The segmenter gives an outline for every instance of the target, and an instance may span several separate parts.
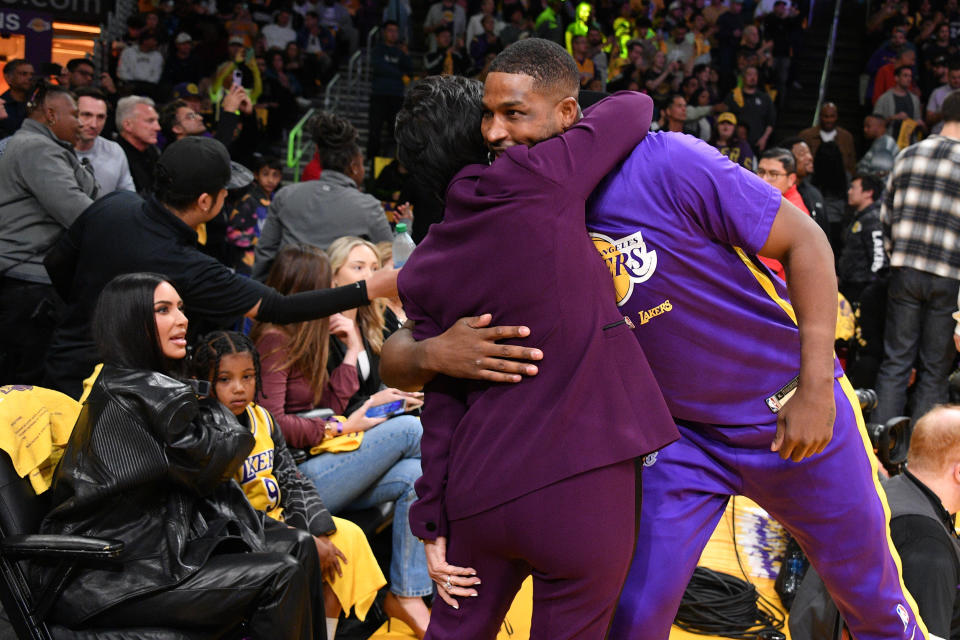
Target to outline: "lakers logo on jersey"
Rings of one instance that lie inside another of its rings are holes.
[[[596,248],[607,265],[613,277],[617,298],[617,302],[620,307],[626,303],[632,293],[634,285],[645,282],[653,275],[657,264],[657,255],[655,250],[647,250],[640,231],[619,240],[615,240],[605,235],[594,232],[590,234]]]

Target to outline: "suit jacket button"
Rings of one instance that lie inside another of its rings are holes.
[[[432,532],[436,530],[437,529],[437,525],[435,523],[431,522],[427,522],[425,526],[427,530]]]

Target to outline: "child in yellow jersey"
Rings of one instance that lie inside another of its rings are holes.
[[[364,619],[379,589],[387,583],[362,530],[352,522],[331,516],[311,482],[300,473],[271,414],[253,401],[260,389],[260,358],[253,343],[246,335],[228,331],[218,331],[200,338],[192,360],[193,373],[199,378],[211,382],[211,394],[230,410],[244,426],[248,426],[254,434],[255,444],[235,476],[253,506],[270,517],[311,533],[315,539],[324,581],[330,588],[325,590],[325,609],[328,639],[334,638],[340,611],[354,608],[359,619]]]

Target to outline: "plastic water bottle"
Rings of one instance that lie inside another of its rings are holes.
[[[416,247],[416,245],[407,231],[407,225],[404,223],[398,223],[395,229],[396,233],[392,243],[393,260],[394,268],[401,268]]]

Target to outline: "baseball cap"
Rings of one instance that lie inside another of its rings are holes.
[[[183,83],[176,84],[172,90],[172,95],[173,99],[200,99],[201,95],[198,87],[196,83],[183,82]]]
[[[156,174],[158,191],[165,188],[171,193],[183,196],[198,197],[203,193],[216,194],[231,182],[232,173],[230,157],[225,146],[217,140],[203,136],[188,136],[167,146],[158,160]]]
[[[193,41],[192,37],[187,32],[181,32],[176,36],[175,40],[175,44],[189,43]]]
[[[731,112],[724,112],[719,115],[717,119],[717,123],[729,123],[735,125],[737,124],[737,119],[735,115]]]
[[[231,45],[237,44],[240,45],[245,45],[243,37],[238,35],[235,35],[229,38],[228,44]]]

